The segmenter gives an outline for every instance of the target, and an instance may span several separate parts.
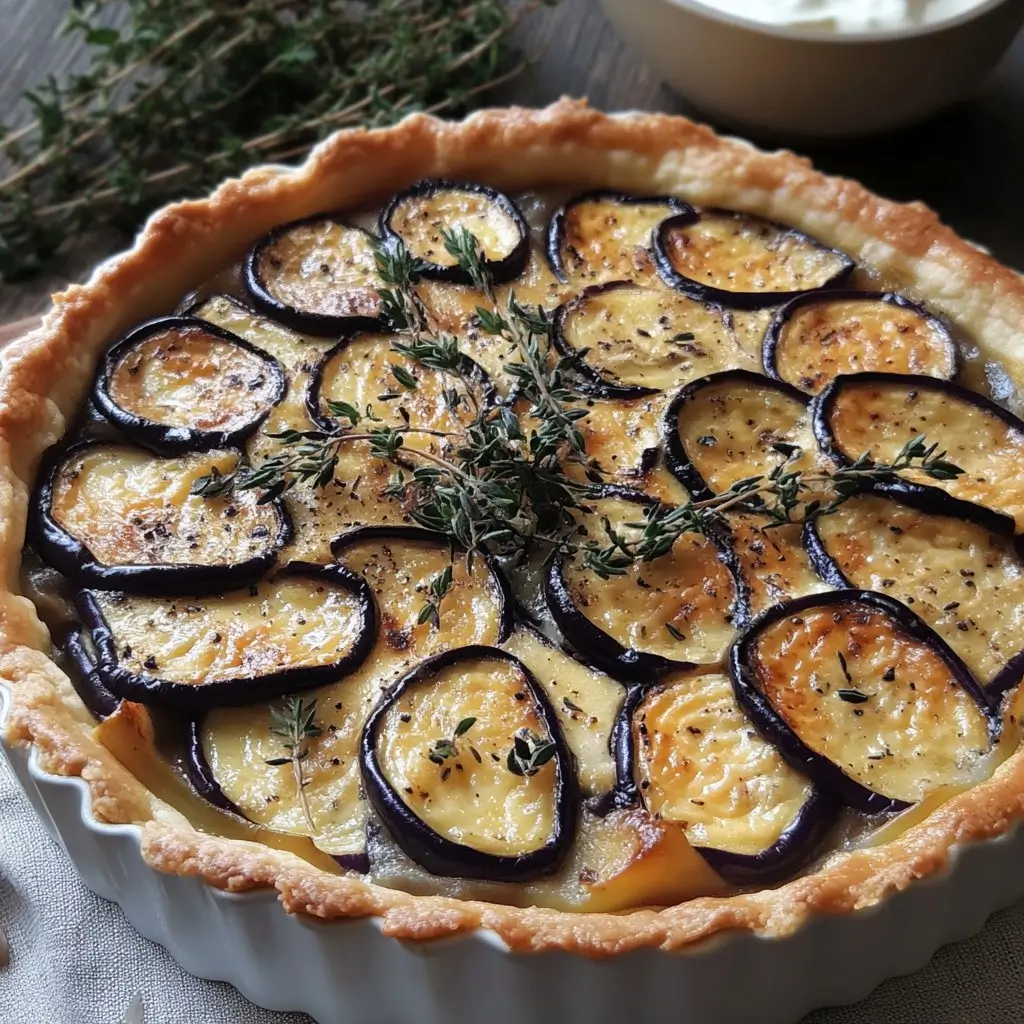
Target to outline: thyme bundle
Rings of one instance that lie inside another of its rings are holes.
[[[24,94],[34,116],[17,129],[0,124],[0,282],[36,273],[69,239],[105,224],[133,230],[151,210],[172,199],[203,194],[227,176],[261,161],[294,161],[337,127],[386,125],[413,111],[462,114],[489,89],[518,72],[508,44],[509,32],[522,10],[497,0],[246,0],[76,0],[63,30],[87,47],[89,66],[60,83],[52,78]],[[123,28],[109,23],[120,15],[128,16]]]

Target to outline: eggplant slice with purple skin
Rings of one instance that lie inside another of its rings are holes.
[[[957,348],[948,325],[917,302],[895,293],[840,290],[797,296],[776,313],[765,334],[762,353],[765,372],[775,379],[786,381],[810,394],[816,394],[837,375],[865,371],[883,371],[928,376],[948,380],[955,378],[959,365]]]
[[[558,308],[553,319],[553,342],[563,356],[576,356],[581,392],[603,398],[636,398],[665,391],[714,371],[728,369],[745,360],[723,309],[676,292],[620,281],[591,287]]]
[[[575,838],[582,803],[574,760],[562,734],[556,714],[536,678],[519,659],[497,648],[476,645],[442,653],[418,665],[385,694],[364,726],[361,743],[361,765],[367,797],[401,849],[432,874],[506,882],[522,882],[554,872],[563,861]]]
[[[811,290],[815,292],[845,284],[856,265],[846,254],[825,246],[801,232],[752,215],[708,208],[695,218],[686,214],[664,220],[655,231],[653,242],[654,256],[659,275],[666,284],[699,300],[737,309],[754,310],[777,306]]]
[[[635,562],[621,574],[602,580],[579,559],[559,554],[550,561],[545,582],[545,597],[550,615],[568,642],[584,661],[629,684],[645,683],[674,670],[718,663],[748,618],[749,595],[728,538],[686,533],[677,539],[671,551],[649,562]],[[593,540],[603,541],[603,519],[622,535],[644,522],[645,512],[658,504],[640,493],[613,487],[596,503],[588,532]]]
[[[452,283],[473,284],[472,280],[446,248],[442,233],[464,229],[474,236],[483,255],[483,264],[492,281],[499,284],[520,276],[529,256],[529,227],[517,205],[506,194],[485,185],[453,182],[441,179],[425,179],[393,197],[380,214],[379,231],[386,243],[403,242],[413,258],[421,261],[421,276]]]
[[[102,721],[114,713],[121,702],[121,698],[110,692],[103,683],[100,677],[97,660],[91,646],[89,639],[77,623],[68,630],[62,642],[58,645],[72,669],[68,674],[74,688],[86,707],[98,721]]]
[[[737,703],[728,677],[721,673],[679,675],[652,686],[635,688],[627,697],[616,723],[613,742],[618,781],[613,805],[622,808],[642,805],[660,820],[682,822],[690,842],[721,877],[738,886],[770,885],[795,874],[811,857],[836,820],[839,804],[786,762],[772,744],[760,737]]]
[[[319,215],[277,227],[257,243],[248,254],[243,269],[245,285],[256,306],[263,312],[298,332],[329,337],[361,330],[384,330],[386,325],[382,315],[380,291],[386,287],[377,270],[374,251],[375,236],[360,228],[351,226],[335,215]]]
[[[845,502],[834,513],[807,521],[804,528],[805,544],[821,578],[833,586],[879,591],[906,604],[946,641],[990,693],[1000,694],[1019,683],[1024,672],[1024,559],[1012,541],[1013,521],[1003,517],[1000,531],[991,531],[993,514],[961,502],[958,516],[929,513],[881,496],[859,495]]]
[[[841,590],[807,597],[774,607],[754,621],[730,651],[730,671],[737,700],[758,730],[796,770],[807,774],[821,789],[859,811],[878,813],[900,811],[943,787],[967,785],[982,770],[1000,735],[1000,719],[993,703],[948,644],[904,604],[870,591]]]
[[[244,492],[228,497],[206,498],[191,494],[191,485],[212,471],[230,472],[238,462],[238,452],[225,451],[191,453],[175,457],[160,457],[141,449],[107,442],[85,441],[55,452],[33,500],[29,534],[42,558],[78,584],[145,595],[206,594],[247,585],[268,570],[291,535],[289,520],[281,501],[258,505],[256,492]]]
[[[595,190],[575,196],[556,211],[549,222],[546,241],[547,258],[553,273],[562,282],[594,285],[617,280],[649,280],[654,278],[652,240],[661,222],[670,217],[686,223],[696,220],[698,215],[687,202],[672,196],[636,196],[609,190]]]
[[[140,324],[104,353],[91,395],[98,410],[131,439],[161,453],[174,454],[185,452],[237,447],[260,427],[274,405],[284,397],[287,379],[279,362],[260,348],[222,328],[193,317],[165,317]]]
[[[698,379],[684,386],[667,405],[662,424],[666,464],[675,477],[689,490],[695,500],[705,500],[728,491],[740,479],[767,474],[788,457],[774,448],[775,444],[796,445],[803,450],[792,462],[793,470],[808,468],[815,454],[808,397],[792,386],[745,369],[732,369]]]
[[[482,368],[465,355],[459,358],[458,373],[431,368],[415,363],[392,348],[393,337],[387,335],[366,333],[343,339],[323,355],[310,376],[306,392],[306,409],[311,419],[325,431],[337,426],[339,417],[328,408],[327,401],[344,402],[360,413],[370,404],[379,420],[373,426],[403,428],[411,424],[452,434],[466,428],[475,414],[472,403],[465,394],[468,380],[474,384],[472,400],[488,409],[497,402],[497,393],[490,378]],[[456,387],[462,398],[454,410],[447,403],[444,392]],[[410,441],[424,443],[414,435]]]
[[[176,598],[142,598],[111,591],[83,590],[75,603],[97,649],[101,682],[114,694],[140,703],[197,711],[225,705],[249,704],[334,681],[359,667],[376,639],[377,623],[372,593],[364,580],[341,566],[291,562],[270,578],[245,590],[213,596]]]
[[[899,480],[873,483],[873,491],[911,502],[927,511],[957,513],[949,498],[977,504],[1014,519],[1018,533],[1024,530],[1024,422],[988,398],[952,382],[929,377],[875,372],[867,372],[836,377],[814,401],[814,433],[823,452],[841,467],[849,465],[864,453],[876,462],[891,463],[906,444],[920,435],[946,453],[946,459],[960,467],[964,473],[950,480],[936,480],[918,469],[901,470]]]

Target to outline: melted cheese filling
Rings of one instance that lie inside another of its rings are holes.
[[[846,299],[833,301],[825,300],[799,308],[782,328],[776,351],[776,370],[783,379],[810,393],[817,393],[838,374],[866,371],[885,371],[950,378],[955,370],[955,353],[948,335],[938,324],[915,311],[875,299]]]
[[[378,316],[380,304],[378,289],[383,286],[376,269],[371,237],[364,232],[330,220],[319,220],[297,225],[284,232],[260,251],[258,269],[265,290],[282,304],[307,313],[337,317]]]
[[[863,604],[816,608],[767,626],[751,650],[760,689],[776,711],[810,749],[832,761],[848,776],[877,794],[914,803],[935,789],[977,778],[990,747],[987,721],[969,694],[958,684],[948,665],[927,645],[910,638],[890,617]]]
[[[478,663],[458,663],[438,672],[432,679],[409,686],[388,711],[378,734],[377,751],[382,771],[403,802],[434,831],[453,842],[494,855],[514,856],[544,847],[553,834],[556,809],[556,766],[553,758],[533,774],[516,775],[505,765],[514,734],[526,728],[543,739],[549,738],[521,671],[511,663],[486,659]],[[448,740],[454,752],[439,764],[430,758],[439,740]],[[461,736],[455,737],[456,728],[469,717],[476,720]]]
[[[965,520],[926,514],[885,499],[864,496],[850,500],[831,515],[818,519],[817,534],[852,586],[882,592],[907,604],[947,641],[981,682],[989,682],[1024,646],[1024,564],[1011,542]]]
[[[196,686],[223,681],[257,677],[290,669],[332,665],[349,655],[362,631],[362,616],[356,595],[319,580],[301,577],[278,577],[247,590],[197,599],[128,597],[116,592],[91,592],[112,633],[120,666],[143,678],[154,678]]]
[[[121,409],[152,422],[167,426],[229,431],[242,428],[265,412],[277,399],[278,377],[260,356],[226,340],[206,333],[198,327],[166,330],[153,335],[126,351],[112,370],[109,381],[109,396]]]
[[[660,818],[682,823],[691,844],[747,855],[756,855],[772,847],[797,817],[813,790],[809,781],[788,766],[775,748],[760,737],[736,703],[730,680],[720,673],[683,677],[668,685],[654,687],[639,705],[633,717],[633,731],[637,754],[637,780],[645,806]]]
[[[803,453],[791,462],[791,469],[807,470],[814,465],[816,448],[811,432],[808,408],[796,399],[770,386],[726,379],[703,387],[685,402],[679,410],[676,428],[687,456],[712,493],[721,494],[740,479],[767,474],[787,457],[772,448],[779,443],[798,445]]]
[[[839,448],[852,459],[865,452],[877,461],[892,462],[907,441],[921,434],[947,452],[947,458],[965,471],[953,480],[938,481],[915,469],[900,472],[909,480],[937,487],[958,498],[979,503],[1015,518],[1019,530],[1024,524],[1024,436],[989,410],[955,399],[942,390],[925,389],[913,383],[857,383],[846,384],[838,393],[829,420]]]
[[[564,319],[563,339],[575,351],[588,350],[584,361],[610,383],[667,390],[716,371],[748,364],[723,311],[665,289],[628,286],[603,291],[588,297]]]
[[[204,453],[164,459],[135,448],[103,445],[85,450],[65,462],[54,480],[51,510],[54,520],[67,532],[87,546],[97,560],[105,565],[160,564],[227,565],[242,562],[274,550],[282,527],[273,508],[256,504],[256,492],[241,492],[229,498],[206,498],[190,495],[192,483],[215,469],[229,473],[237,463],[237,456],[229,452]]]
[[[665,250],[674,268],[685,277],[699,284],[735,293],[782,292],[811,289],[824,285],[845,266],[843,257],[799,234],[755,217],[729,215],[705,212],[696,223],[674,228],[665,234]]]
[[[406,197],[390,215],[390,228],[401,237],[413,256],[443,267],[455,266],[458,260],[445,249],[442,231],[454,232],[462,228],[474,234],[486,260],[499,261],[509,256],[520,242],[520,230],[514,219],[489,194],[455,188],[443,188],[430,194]]]

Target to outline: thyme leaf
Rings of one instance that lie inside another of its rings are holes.
[[[270,734],[279,739],[288,756],[265,759],[265,763],[271,766],[282,766],[291,764],[302,813],[310,830],[314,831],[315,825],[305,792],[310,780],[305,777],[303,763],[309,755],[311,741],[320,737],[324,731],[315,723],[317,699],[312,699],[307,703],[300,697],[286,697],[278,705],[270,707]]]

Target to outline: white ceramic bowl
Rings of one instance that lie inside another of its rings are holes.
[[[923,118],[968,95],[998,63],[1024,22],[1024,0],[988,0],[964,15],[930,26],[899,31],[846,34],[775,27],[723,14],[694,0],[602,0],[606,13],[621,35],[644,55],[650,65],[696,107],[715,120],[751,132],[790,139],[837,139],[896,129]]]

